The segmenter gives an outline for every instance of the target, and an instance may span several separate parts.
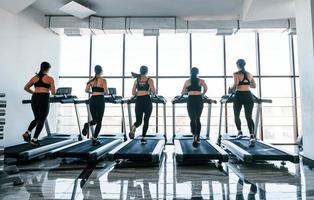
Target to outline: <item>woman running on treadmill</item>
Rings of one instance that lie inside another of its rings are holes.
[[[50,106],[49,101],[49,97],[50,93],[55,95],[55,86],[53,77],[48,75],[51,65],[47,62],[42,62],[40,66],[40,71],[33,77],[30,80],[24,87],[24,90],[31,94],[32,94],[31,103],[31,107],[35,118],[30,124],[26,132],[22,135],[25,142],[27,142],[35,146],[40,146],[38,138],[43,128],[46,119],[48,115]],[[36,126],[35,132],[31,140],[31,132]],[[35,90],[30,89],[34,85]]]
[[[85,90],[86,93],[91,94],[89,101],[90,110],[92,118],[92,121],[85,123],[83,128],[82,133],[85,137],[87,135],[89,130],[89,126],[92,125],[90,126],[96,125],[95,131],[94,134],[91,139],[94,146],[99,145],[100,143],[97,139],[101,129],[103,116],[104,114],[105,106],[105,102],[104,95],[108,94],[107,84],[106,79],[102,78],[101,76],[103,72],[102,68],[100,65],[96,65],[94,69],[95,74],[94,78],[88,81]]]
[[[129,138],[133,139],[135,134],[136,128],[137,128],[142,124],[143,114],[144,116],[144,126],[143,124],[141,143],[146,145],[146,141],[145,138],[148,128],[149,124],[149,120],[152,112],[152,103],[151,99],[149,95],[154,95],[155,93],[155,89],[153,80],[147,76],[148,70],[149,69],[145,66],[141,66],[140,69],[140,74],[132,73],[132,76],[137,79],[134,82],[132,91],[132,95],[136,96],[135,112],[136,114],[136,122],[132,125],[131,130],[129,134]]]
[[[181,94],[183,95],[187,93],[188,93],[188,97],[187,106],[188,114],[190,119],[190,123],[191,131],[193,135],[193,143],[192,143],[194,147],[197,147],[200,142],[200,138],[201,126],[200,118],[202,113],[203,107],[203,102],[202,95],[204,95],[207,91],[207,86],[204,80],[198,78],[199,71],[198,68],[194,67],[191,70],[190,75],[190,79],[187,80],[184,85]],[[203,87],[203,91],[202,93],[202,89]]]
[[[234,111],[235,122],[238,132],[238,136],[242,136],[243,134],[241,128],[240,111],[241,113],[242,106],[244,106],[246,120],[247,120],[248,127],[250,135],[250,139],[249,144],[250,147],[255,147],[254,122],[252,118],[252,114],[254,105],[253,96],[250,90],[250,88],[256,88],[256,83],[254,79],[252,74],[246,71],[245,68],[246,63],[244,59],[238,59],[236,63],[238,68],[238,71],[233,74],[234,82],[233,87],[232,85],[231,89],[236,89],[235,96],[233,107]]]

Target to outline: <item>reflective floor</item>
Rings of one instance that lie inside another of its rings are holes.
[[[18,166],[21,171],[19,174],[25,183],[21,186],[12,186],[12,184],[0,185],[0,199],[118,199],[234,199],[241,200],[246,199],[282,199],[286,200],[295,199],[314,199],[314,170],[310,165],[304,164],[302,159],[299,165],[288,163],[284,167],[278,162],[263,163],[247,166],[242,164],[238,164],[236,160],[231,159],[228,164],[224,164],[224,171],[219,171],[214,164],[209,164],[205,166],[176,166],[172,156],[173,152],[173,146],[166,146],[166,155],[159,167],[147,168],[131,168],[115,169],[113,162],[105,161],[97,164],[96,166],[79,163],[74,160],[68,160],[65,162],[59,159],[51,160],[47,159],[42,161]]]

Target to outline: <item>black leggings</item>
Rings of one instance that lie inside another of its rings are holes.
[[[192,95],[188,97],[187,106],[188,113],[190,120],[190,125],[192,134],[197,136],[198,138],[200,135],[201,129],[201,125],[200,118],[202,113],[203,107],[203,103],[202,96],[200,95]]]
[[[241,131],[241,126],[240,113],[242,108],[242,104],[244,107],[246,120],[247,120],[248,127],[250,134],[254,134],[254,122],[252,118],[252,115],[254,104],[253,96],[251,92],[249,91],[237,91],[235,95],[234,103],[233,105],[235,121],[236,126],[238,131]]]
[[[143,116],[144,114],[144,123],[142,131],[142,136],[145,137],[148,129],[149,124],[149,120],[152,112],[152,103],[151,99],[149,95],[145,95],[147,96],[138,96],[136,99],[135,109],[136,117],[136,121],[134,124],[135,127],[139,127],[140,126],[142,122]]]
[[[49,106],[50,108],[49,99],[49,93],[35,93],[32,95],[31,102],[31,107],[35,118],[30,124],[28,128],[29,133],[30,132],[36,127],[36,129],[33,138],[37,139],[39,136],[43,128],[44,124],[49,112]]]
[[[91,97],[89,102],[90,106],[90,110],[92,118],[92,121],[89,122],[89,125],[96,125],[96,126],[93,138],[97,138],[101,129],[103,116],[104,115],[105,105],[104,96],[102,95],[96,95],[98,96],[93,96]]]

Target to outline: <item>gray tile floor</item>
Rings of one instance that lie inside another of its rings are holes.
[[[224,165],[224,172],[218,170],[215,166],[210,164],[205,166],[176,166],[172,159],[173,150],[173,146],[167,146],[165,151],[166,155],[161,163],[160,167],[148,168],[133,168],[115,169],[113,162],[104,161],[97,164],[97,166],[88,166],[86,164],[68,160],[64,163],[59,159],[51,160],[47,159],[42,161],[21,165],[19,167],[21,171],[19,175],[21,176],[25,183],[21,186],[14,186],[7,184],[0,186],[0,199],[227,199],[281,199],[285,200],[300,199],[314,199],[314,170],[308,165],[304,164],[302,158],[300,164],[287,163],[286,167],[282,167],[279,162],[262,163],[248,166],[239,164],[233,159]]]

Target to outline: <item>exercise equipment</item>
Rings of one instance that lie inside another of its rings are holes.
[[[18,161],[25,161],[40,157],[46,156],[52,150],[66,145],[74,142],[80,139],[81,134],[74,136],[70,134],[56,133],[52,133],[47,119],[45,122],[45,127],[47,134],[47,136],[40,139],[40,146],[38,147],[35,146],[26,142],[21,144],[11,146],[4,149],[4,154],[6,159],[12,158]],[[75,96],[71,95],[72,88],[68,87],[58,88],[56,94],[50,97],[50,103],[74,103]],[[22,103],[25,104],[30,104],[32,100],[23,100]]]
[[[247,136],[238,137],[234,134],[229,134],[227,133],[223,135],[221,130],[222,126],[222,119],[223,107],[226,107],[228,103],[233,103],[235,94],[234,93],[226,95],[221,98],[219,127],[219,135],[217,143],[221,146],[225,148],[234,155],[240,160],[246,163],[250,163],[258,161],[272,160],[283,161],[282,164],[284,164],[284,161],[290,161],[294,163],[299,163],[299,157],[297,154],[291,153],[285,150],[280,148],[264,142],[258,139],[257,138],[257,133],[259,122],[260,113],[262,108],[262,103],[272,103],[272,100],[266,99],[260,99],[253,95],[254,103],[258,105],[256,111],[255,126],[254,133],[256,140],[255,147],[249,147],[248,143],[249,143],[250,138]]]
[[[214,143],[209,140],[210,132],[210,123],[212,103],[218,103],[214,100],[210,99],[206,96],[202,96],[203,102],[208,105],[207,115],[206,134],[206,138],[200,137],[201,143],[196,147],[192,147],[193,136],[191,133],[187,134],[176,134],[176,120],[175,105],[180,104],[187,103],[188,99],[188,95],[180,95],[182,96],[177,96],[172,100],[173,108],[173,139],[175,147],[175,157],[177,162],[182,163],[186,163],[190,162],[195,164],[196,161],[207,162],[214,160],[218,160],[218,164],[228,161],[228,154],[220,147]]]
[[[133,165],[158,164],[162,157],[164,147],[166,140],[166,99],[162,96],[156,95],[151,97],[153,104],[163,104],[164,130],[164,135],[156,134],[147,134],[145,138],[147,142],[146,144],[141,144],[141,136],[138,136],[133,139],[126,142],[118,146],[111,151],[109,153],[110,158],[117,161],[117,167],[127,165],[128,167],[128,164]],[[131,129],[132,124],[132,119],[131,104],[134,104],[136,101],[136,97],[131,97],[133,98],[123,100],[128,106],[129,124]],[[156,127],[157,131],[159,129]]]
[[[116,88],[108,88],[110,94],[105,96],[105,103],[120,104],[122,112],[122,133],[112,134],[105,134],[99,135],[97,139],[100,143],[99,145],[93,146],[92,141],[88,139],[77,142],[55,150],[52,152],[55,157],[70,158],[78,158],[86,160],[90,162],[95,162],[105,157],[108,152],[113,149],[113,148],[127,139],[126,134],[124,111],[122,97],[120,96],[116,96]],[[90,113],[89,100],[74,100],[74,105],[82,104],[86,104],[88,116],[90,116]],[[94,134],[94,128],[90,127],[92,134]],[[79,129],[81,129],[79,118],[78,119]],[[88,119],[90,122],[90,117]]]

